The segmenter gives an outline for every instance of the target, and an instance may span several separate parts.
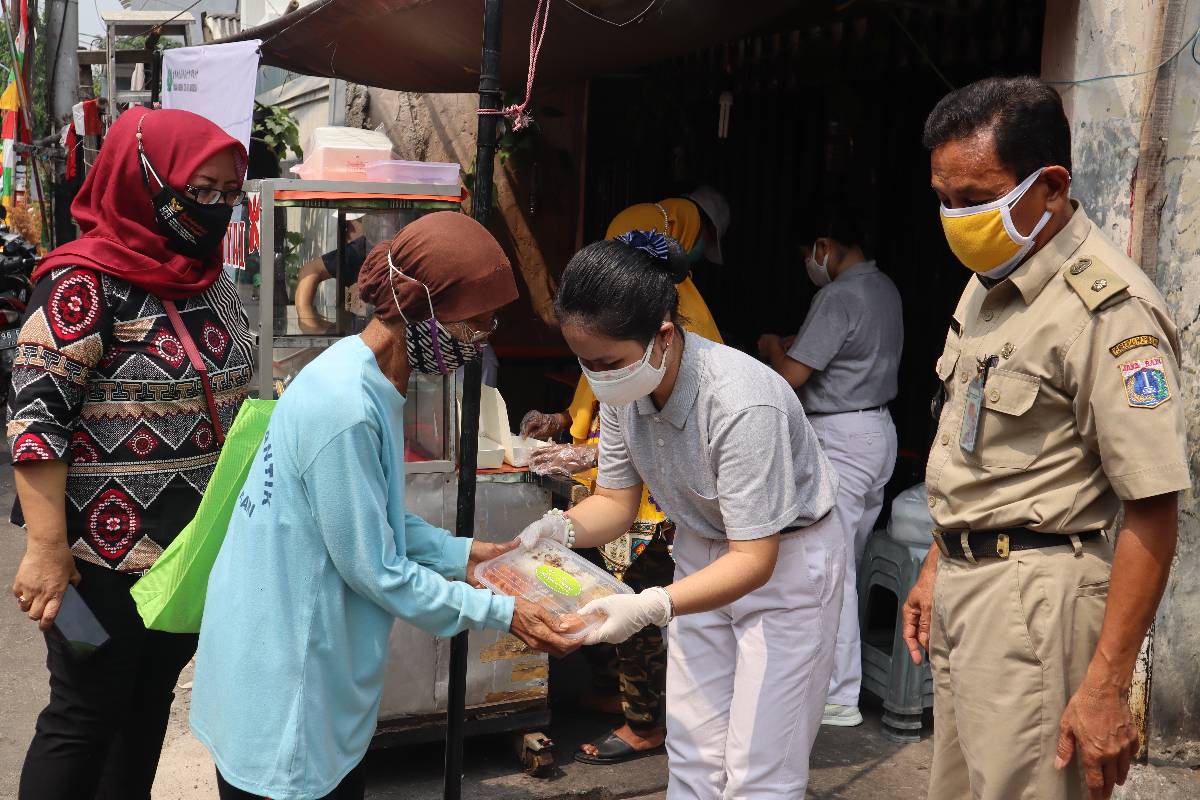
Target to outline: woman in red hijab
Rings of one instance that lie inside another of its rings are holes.
[[[177,678],[196,649],[196,636],[147,631],[141,623],[128,590],[194,514],[218,457],[219,449],[251,381],[253,338],[234,286],[222,272],[220,245],[233,208],[242,201],[246,154],[242,145],[204,118],[182,110],[128,110],[115,124],[71,209],[83,236],[47,255],[35,273],[36,286],[18,339],[8,411],[8,430],[18,498],[12,516],[27,528],[27,548],[12,589],[20,608],[46,633],[51,700],[39,717],[20,780],[20,800],[99,798],[149,800]],[[93,652],[71,643],[53,625],[57,615],[77,617],[81,599],[109,638]]]

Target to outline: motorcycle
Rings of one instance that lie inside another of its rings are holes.
[[[0,403],[6,403],[11,381],[11,375],[21,323],[32,292],[31,275],[39,260],[35,247],[20,236],[5,229],[0,229]]]

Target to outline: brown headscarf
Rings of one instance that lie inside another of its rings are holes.
[[[361,298],[375,307],[375,315],[383,322],[396,324],[429,320],[431,300],[434,314],[441,322],[458,322],[497,309],[517,299],[518,291],[509,261],[494,237],[479,223],[462,213],[445,211],[426,215],[404,227],[394,238],[373,248],[363,264],[358,283]],[[392,265],[402,276],[389,267],[389,251]]]

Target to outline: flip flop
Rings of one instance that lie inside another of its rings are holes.
[[[610,733],[605,736],[590,743],[597,749],[597,755],[590,755],[580,750],[575,753],[574,758],[576,762],[592,765],[610,765],[623,763],[659,753],[664,749],[665,745],[643,751],[637,750],[614,733]]]

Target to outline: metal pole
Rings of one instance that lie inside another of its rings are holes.
[[[78,48],[79,33],[77,0],[56,0],[48,4],[46,29],[48,33],[45,50],[48,56],[48,84],[50,88],[50,107],[54,130],[59,130],[63,124],[70,120],[74,104],[80,100],[78,96],[79,81]]]
[[[478,429],[482,368],[481,362],[477,359],[465,367],[460,435],[460,464],[457,503],[456,536],[471,537],[474,532]],[[444,783],[444,800],[460,800],[463,772],[463,747],[466,706],[466,679],[468,663],[468,635],[464,631],[453,638],[451,645]],[[479,87],[479,109],[500,109],[502,96],[499,81],[502,31],[503,0],[484,0],[482,60]],[[486,226],[493,196],[493,174],[498,115],[480,115],[478,119],[476,168],[472,206],[474,218]]]

